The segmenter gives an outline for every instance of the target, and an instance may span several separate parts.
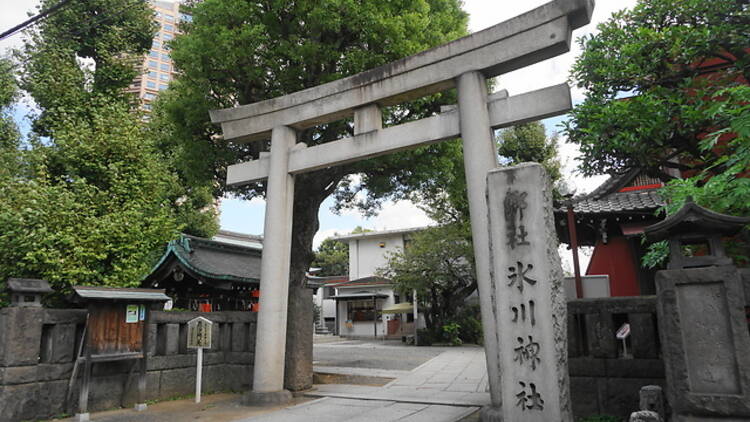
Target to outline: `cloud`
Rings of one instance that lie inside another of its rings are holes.
[[[18,1],[8,0],[3,2],[2,12],[0,15],[0,32],[3,32],[23,22],[29,18],[28,13],[38,14],[37,6],[39,5],[39,0],[22,0]],[[18,33],[10,37],[0,41],[0,54],[5,54],[8,49],[13,48],[17,48],[22,45],[23,33]]]

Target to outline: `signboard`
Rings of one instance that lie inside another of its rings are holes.
[[[139,319],[139,305],[127,305],[126,308],[126,323],[137,323]]]
[[[629,323],[625,323],[620,327],[616,333],[616,338],[622,340],[626,339],[630,334],[630,327]]]
[[[189,321],[187,325],[188,329],[187,338],[187,347],[196,349],[205,348],[211,348],[212,340],[212,322],[204,317],[198,317]]]

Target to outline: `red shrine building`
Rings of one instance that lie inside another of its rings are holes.
[[[647,245],[642,243],[642,234],[644,228],[663,219],[663,215],[658,210],[665,204],[657,191],[664,184],[658,179],[647,176],[638,169],[633,169],[623,174],[613,176],[592,192],[572,199],[572,217],[575,222],[574,233],[569,229],[568,207],[564,204],[555,210],[555,220],[558,239],[572,247],[593,246],[593,253],[587,268],[581,270],[584,276],[603,275],[608,276],[610,296],[614,297],[646,295],[655,295],[654,274],[656,270],[643,268],[640,262],[647,249]]]

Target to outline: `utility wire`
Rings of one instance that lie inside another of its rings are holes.
[[[37,15],[19,24],[0,34],[0,40],[7,38],[34,24],[38,21],[45,18],[58,11],[67,4],[74,0],[62,0],[61,2],[41,12]]]

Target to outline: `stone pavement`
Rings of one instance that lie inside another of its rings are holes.
[[[322,371],[344,375],[359,375],[370,376],[397,375],[396,379],[381,387],[341,384],[331,384],[317,385],[315,389],[304,394],[313,397],[323,397],[317,400],[253,418],[242,419],[241,422],[265,422],[352,421],[450,422],[459,421],[474,413],[482,406],[489,404],[484,352],[480,347],[449,348],[439,355],[411,371],[376,370],[364,368],[320,367]]]
[[[356,421],[361,422],[386,422],[397,421],[420,422],[449,422],[458,421],[475,412],[478,408],[408,403],[402,403],[394,401],[368,400],[361,400],[325,397],[311,402],[291,407],[272,413],[248,419],[243,419],[237,422],[279,422],[283,421],[330,422]]]

